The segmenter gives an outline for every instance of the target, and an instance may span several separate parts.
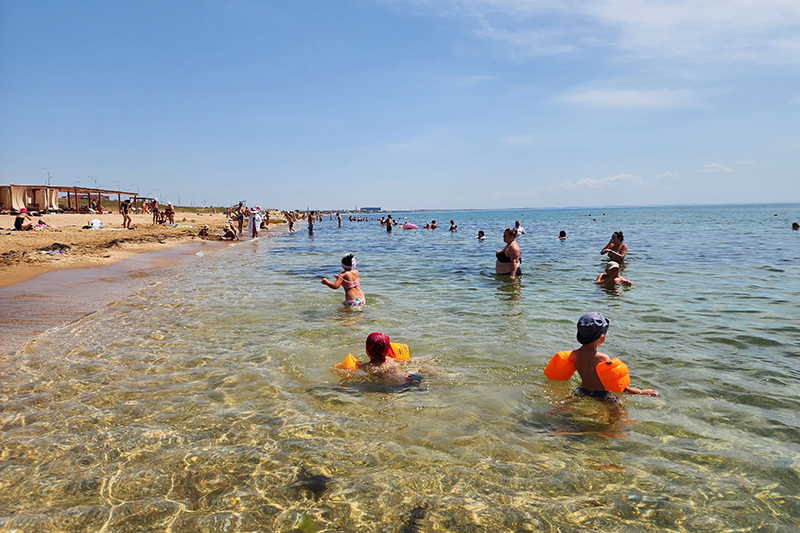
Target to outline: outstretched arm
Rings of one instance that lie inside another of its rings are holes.
[[[657,396],[660,394],[656,390],[650,389],[638,389],[633,387],[627,386],[624,391],[631,394],[644,395],[653,396]]]
[[[336,277],[336,281],[332,283],[332,282],[328,281],[327,278],[322,278],[321,283],[327,286],[332,289],[337,289],[342,285],[343,279],[338,273],[335,277]]]

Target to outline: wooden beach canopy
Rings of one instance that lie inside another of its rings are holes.
[[[91,203],[93,195],[97,197],[98,205],[102,206],[102,195],[116,194],[120,203],[122,194],[133,198],[135,205],[139,194],[131,192],[93,188],[70,186],[13,185],[0,185],[0,208],[19,211],[23,208],[36,210],[41,212],[60,211],[59,200],[59,193],[67,192],[67,208],[78,211],[80,195],[86,195]],[[75,207],[72,207],[72,197],[74,193]]]

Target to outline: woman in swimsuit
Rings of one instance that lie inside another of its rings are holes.
[[[613,233],[609,243],[605,246],[601,252],[601,255],[608,254],[609,259],[620,263],[624,261],[627,253],[627,246],[624,242],[623,231],[618,231]]]
[[[521,254],[519,246],[516,240],[517,232],[515,228],[507,228],[503,234],[503,239],[506,245],[496,252],[496,274],[507,274],[513,279],[521,274],[521,270],[519,266],[521,259]]]
[[[359,287],[360,283],[358,270],[355,270],[356,265],[356,261],[353,254],[347,254],[342,259],[341,265],[343,269],[342,273],[336,275],[336,281],[332,283],[325,278],[321,279],[321,283],[332,289],[337,289],[342,286],[345,291],[345,298],[344,305],[351,307],[360,307],[366,303],[364,293]]]

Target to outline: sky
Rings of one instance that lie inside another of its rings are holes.
[[[183,205],[227,205],[240,201],[283,209],[350,209],[372,205],[388,209],[483,209],[640,205],[800,202],[800,0],[217,0],[46,0],[1,0],[0,5],[0,183],[74,185],[126,190]]]

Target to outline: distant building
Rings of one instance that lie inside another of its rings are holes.
[[[361,212],[370,213],[380,213],[382,208],[378,207],[361,207],[359,211]]]

